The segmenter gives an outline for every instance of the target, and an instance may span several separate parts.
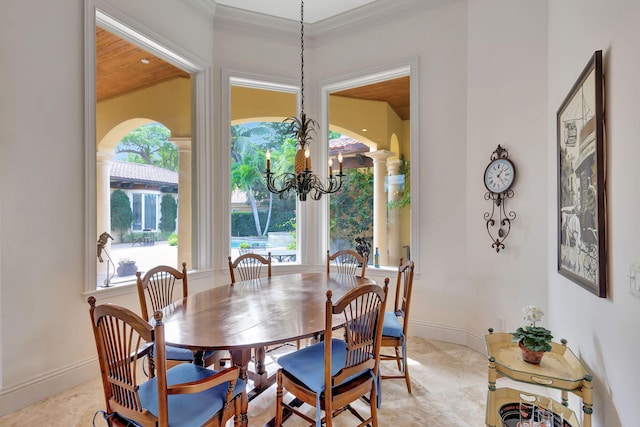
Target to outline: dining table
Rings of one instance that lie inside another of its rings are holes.
[[[248,392],[250,401],[275,382],[275,375],[269,376],[264,365],[264,347],[271,346],[318,336],[325,331],[325,310],[328,290],[332,290],[332,299],[334,303],[351,289],[364,284],[377,283],[371,279],[350,275],[323,271],[281,275],[237,282],[233,284],[215,287],[192,294],[163,308],[163,319],[166,343],[174,346],[191,349],[196,353],[196,363],[203,363],[199,355],[208,350],[229,350],[233,364],[239,367],[239,377],[246,381],[250,376],[253,381],[253,388]],[[254,371],[249,376],[248,369],[253,348],[257,351]],[[336,316],[333,327],[339,327],[344,322],[344,318]]]

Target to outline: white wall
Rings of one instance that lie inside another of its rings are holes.
[[[420,253],[412,248],[412,257],[416,263],[413,311],[411,315],[414,324],[412,333],[465,343],[468,320],[469,289],[465,271],[457,266],[465,264],[466,206],[466,78],[467,8],[465,2],[453,2],[445,7],[412,10],[411,14],[363,28],[349,28],[349,32],[319,43],[314,53],[316,59],[314,74],[319,81],[329,81],[366,72],[375,68],[413,58],[418,58],[418,73],[419,105],[412,105],[419,128],[418,141],[420,158],[413,151],[411,157],[412,178],[418,177],[419,187],[413,189],[412,206],[418,207],[421,215],[419,233],[413,233],[413,239],[420,239]]]
[[[546,257],[547,201],[544,186],[548,172],[546,161],[546,26],[547,12],[545,2],[522,0],[469,1],[468,66],[468,98],[466,147],[467,151],[466,210],[467,231],[465,246],[468,262],[466,272],[475,309],[471,310],[469,326],[472,331],[483,336],[489,327],[500,330],[499,318],[503,320],[505,332],[514,331],[520,323],[521,311],[524,306],[532,304],[541,307],[546,313]],[[506,200],[506,209],[517,214],[510,233],[504,242],[505,248],[498,253],[491,247],[492,243],[486,228],[484,213],[492,211],[492,203],[484,199],[486,191],[483,180],[483,174],[492,154],[498,144],[507,149],[516,169],[516,178],[513,186],[514,198]]]
[[[640,339],[636,329],[640,326],[640,300],[629,294],[629,265],[640,262],[640,224],[637,213],[640,209],[638,160],[640,156],[640,121],[636,118],[640,107],[640,83],[637,74],[640,64],[637,45],[640,38],[640,3],[634,0],[568,0],[560,2],[549,1],[548,102],[547,162],[551,173],[547,182],[548,218],[548,286],[550,319],[552,330],[569,341],[569,345],[594,375],[594,426],[638,426],[637,406],[639,396],[640,372],[637,368]],[[595,50],[602,50],[605,79],[605,99],[608,238],[608,290],[606,299],[601,299],[556,273],[556,179],[554,166],[556,161],[555,113]]]
[[[95,359],[95,347],[88,317],[87,295],[83,295],[85,240],[96,238],[84,234],[84,4],[81,0],[56,0],[3,1],[0,16],[0,77],[3,82],[0,98],[0,192],[2,201],[0,219],[0,334],[1,365],[0,415],[58,392],[87,379],[96,377],[99,371]],[[108,3],[128,14],[139,23],[205,61],[212,62],[213,47],[212,20],[185,3],[169,0],[113,0]],[[110,298],[111,301],[138,309],[137,297],[133,289],[128,295]],[[99,303],[105,297],[98,295]]]

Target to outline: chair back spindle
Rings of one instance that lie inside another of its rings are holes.
[[[330,273],[332,264],[333,264],[334,268],[337,273],[365,277],[366,267],[368,261],[366,257],[361,255],[355,251],[346,249],[348,250],[341,250],[331,254],[329,250],[327,252],[327,273]]]
[[[258,254],[251,253],[243,254],[238,257],[234,260],[229,255],[228,260],[231,282],[232,284],[238,281],[244,281],[258,279],[263,276],[262,275],[263,268],[266,267],[267,271],[267,277],[272,277],[272,263],[271,252],[269,252],[266,258]]]
[[[182,272],[170,266],[161,265],[153,268],[146,272],[143,277],[140,272],[136,272],[138,293],[142,314],[145,320],[149,320],[153,312],[160,310],[172,303],[178,298],[186,298],[188,295],[188,284],[186,263],[182,262]],[[181,285],[182,291],[179,295],[174,296],[174,290]]]

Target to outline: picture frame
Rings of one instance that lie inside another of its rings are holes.
[[[604,126],[604,91],[602,63],[602,50],[597,50],[593,55],[557,111],[558,206],[558,272],[599,297],[606,298],[607,279],[606,210]]]

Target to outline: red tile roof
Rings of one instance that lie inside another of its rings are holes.
[[[164,184],[169,184],[178,185],[178,174],[179,173],[151,165],[141,164],[117,161],[113,161],[111,168],[111,179],[141,182],[150,182]]]

